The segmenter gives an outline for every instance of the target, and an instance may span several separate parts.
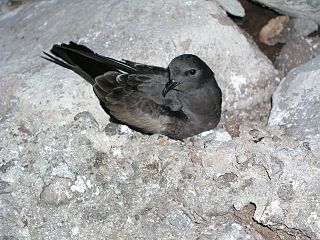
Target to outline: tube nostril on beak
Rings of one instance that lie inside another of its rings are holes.
[[[162,92],[163,97],[165,97],[168,92],[173,89],[179,84],[173,80],[170,79],[166,84],[165,87]]]

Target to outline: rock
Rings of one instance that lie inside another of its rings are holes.
[[[320,24],[320,2],[316,0],[297,0],[293,1],[281,0],[254,0],[252,1],[257,2],[274,10],[283,14],[296,18],[306,18],[311,20],[317,23],[318,24]]]
[[[24,4],[14,12],[3,14],[0,19],[1,23],[0,32],[11,33],[2,35],[2,52],[0,77],[13,78],[20,77],[19,83],[23,84],[28,78],[28,83],[24,86],[23,94],[18,98],[20,111],[26,112],[31,108],[36,108],[47,122],[58,122],[62,117],[65,121],[69,121],[79,112],[89,110],[99,123],[106,118],[88,84],[74,74],[39,58],[39,54],[44,50],[48,50],[53,44],[72,40],[88,46],[101,54],[120,59],[124,58],[155,65],[165,66],[176,56],[183,53],[193,53],[200,56],[212,68],[223,91],[224,103],[223,107],[230,114],[253,108],[257,106],[268,108],[270,98],[276,84],[275,78],[276,72],[271,63],[241,32],[238,28],[213,1],[198,2],[193,0],[188,2],[180,1],[174,3],[162,2],[141,2],[133,4],[129,1],[119,2],[112,0],[107,4],[103,1],[92,3],[83,0],[79,2],[61,2],[57,3],[53,1],[35,2]],[[90,11],[94,13],[95,17],[83,22],[83,16],[87,15]],[[132,14],[121,14],[122,10],[128,8]],[[18,45],[33,46],[29,48],[11,48]],[[26,72],[25,76],[17,76],[16,72]],[[74,26],[75,22],[82,22],[75,30]],[[70,14],[65,14],[65,9],[70,9]],[[254,116],[257,111],[248,112]],[[189,20],[182,24],[181,19]],[[54,7],[58,11],[50,11]]]
[[[0,13],[4,13],[14,9],[16,8],[27,1],[29,0],[0,0]]]
[[[279,16],[272,19],[260,30],[259,35],[259,41],[265,44],[273,46],[274,45],[280,42],[281,43],[286,41],[284,40],[283,39],[283,35],[284,29],[288,27],[287,26],[289,21],[289,17],[287,16]]]
[[[194,224],[193,223],[192,221],[184,211],[180,209],[174,209],[168,216],[168,222],[174,227],[180,230],[188,230],[192,228]]]
[[[2,174],[1,180],[15,185],[10,186],[10,194],[3,193],[0,197],[13,197],[15,201],[11,200],[12,208],[16,208],[16,222],[23,222],[25,214],[29,218],[27,230],[21,225],[16,226],[12,221],[6,221],[3,235],[10,235],[19,238],[23,229],[33,240],[50,235],[49,239],[55,239],[70,235],[83,239],[91,238],[92,234],[97,238],[123,238],[136,239],[147,235],[153,238],[163,238],[186,239],[209,236],[218,236],[222,239],[230,239],[230,236],[253,238],[262,232],[257,226],[259,222],[276,231],[278,227],[284,227],[300,230],[307,236],[318,238],[320,230],[317,224],[305,224],[309,220],[317,223],[320,219],[312,213],[320,210],[317,201],[320,190],[318,185],[320,165],[311,145],[295,141],[275,129],[267,129],[256,126],[240,125],[238,137],[232,139],[223,128],[218,128],[216,134],[206,135],[206,145],[200,136],[184,142],[172,140],[158,136],[119,134],[108,135],[95,127],[83,131],[76,121],[63,125],[57,125],[36,135],[22,134],[12,138],[10,131],[0,131],[0,139],[6,139],[6,148],[1,141],[0,152],[3,159],[10,159],[14,157],[15,146],[19,146],[20,158]],[[229,213],[231,208],[241,209],[250,203],[254,203],[256,207],[252,214],[257,223],[255,230],[247,229],[248,223],[239,221]],[[5,129],[12,128],[19,118],[12,117],[0,126]],[[6,209],[9,203],[2,201],[1,209]]]
[[[39,53],[53,44],[75,38],[105,55],[118,58],[125,58],[165,66],[171,58],[182,52],[191,51],[203,57],[214,69],[224,92],[225,109],[231,112],[248,110],[257,104],[266,105],[274,86],[275,71],[270,63],[240,32],[214,2],[208,1],[112,1],[78,1],[33,1],[0,16],[0,27],[1,39],[0,79],[14,79],[19,82],[19,86],[6,94],[10,106],[0,119],[0,161],[1,181],[0,208],[1,229],[0,238],[27,239],[140,239],[147,237],[153,239],[204,239],[208,238],[229,239],[233,237],[245,239],[268,239],[260,228],[283,234],[320,239],[319,198],[320,165],[315,142],[307,140],[293,140],[283,129],[249,121],[245,124],[236,118],[227,118],[226,130],[221,125],[213,131],[182,141],[176,141],[160,135],[144,135],[120,126],[103,128],[108,122],[88,84],[74,74],[38,59]],[[235,209],[240,212],[248,205],[254,205],[250,212],[250,220],[256,224],[253,230],[250,224],[234,214]],[[256,115],[252,109],[251,116]]]
[[[232,138],[234,138],[239,137],[240,133],[239,128],[240,126],[239,121],[238,123],[235,119],[231,119],[233,120],[230,120],[224,124],[224,126],[225,130],[229,133]]]
[[[84,112],[78,113],[74,118],[74,120],[79,122],[79,127],[82,129],[94,128],[98,128],[99,126],[98,122],[96,120],[92,115],[90,112],[86,111]]]
[[[320,71],[320,55],[306,63],[290,71],[286,77],[281,82],[273,96],[273,106],[269,120],[269,125],[274,126],[276,125],[284,127],[290,135],[298,139],[308,139],[312,138],[320,133],[320,103],[319,105],[320,88],[318,82]]]
[[[265,44],[272,46],[278,43],[284,43],[292,41],[294,39],[298,39],[307,36],[318,29],[318,25],[313,22],[312,20],[299,18],[291,19],[287,16],[279,16],[272,19],[260,30],[259,35],[259,41]]]
[[[9,185],[11,184],[7,182],[0,179],[0,194],[8,193],[9,192],[8,189],[11,185]]]
[[[282,48],[280,53],[277,57],[275,63],[276,68],[278,69],[281,77],[286,76],[289,71],[294,68],[298,66],[307,62],[316,56],[320,55],[320,37],[306,37],[308,38],[300,37],[294,37],[287,42]]]
[[[58,205],[68,204],[71,200],[73,198],[73,194],[71,189],[72,181],[71,179],[65,178],[55,178],[52,183],[51,183],[43,188],[43,190],[41,194],[41,199],[46,203],[55,205],[60,206]]]
[[[304,36],[306,36],[305,37],[314,32],[318,30],[318,24],[316,23],[312,20],[308,18],[297,18],[293,19],[293,24],[294,32],[298,33],[297,34],[297,35]]]
[[[245,11],[240,2],[236,0],[217,0],[218,3],[225,11],[234,16],[240,17],[244,17],[245,15]]]

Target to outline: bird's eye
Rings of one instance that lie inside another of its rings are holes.
[[[196,74],[196,70],[194,69],[192,69],[187,72],[191,75],[195,75]]]

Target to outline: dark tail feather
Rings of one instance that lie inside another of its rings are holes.
[[[123,62],[110,58],[99,55],[95,53],[91,50],[83,45],[79,45],[71,41],[69,44],[54,45],[50,51],[54,56],[47,53],[43,53],[47,56],[43,56],[43,58],[59,65],[68,69],[72,70],[81,76],[89,82],[89,83],[93,84],[95,83],[94,79],[98,76],[102,75],[109,71],[117,71],[131,73],[135,73],[138,71],[136,69],[128,65]]]
[[[42,56],[41,56],[42,58],[57,64],[68,69],[71,69],[72,70],[74,66],[65,62],[64,62],[45,52],[42,52],[48,57]]]

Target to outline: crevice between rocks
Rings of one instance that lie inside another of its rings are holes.
[[[283,224],[281,226],[273,227],[265,225],[256,221],[253,217],[256,209],[256,205],[251,202],[238,211],[234,207],[230,212],[231,215],[250,232],[253,236],[257,237],[257,239],[261,239],[261,238],[269,240],[296,240],[294,239],[306,240],[313,239],[309,235],[302,230],[294,228],[291,228]]]

